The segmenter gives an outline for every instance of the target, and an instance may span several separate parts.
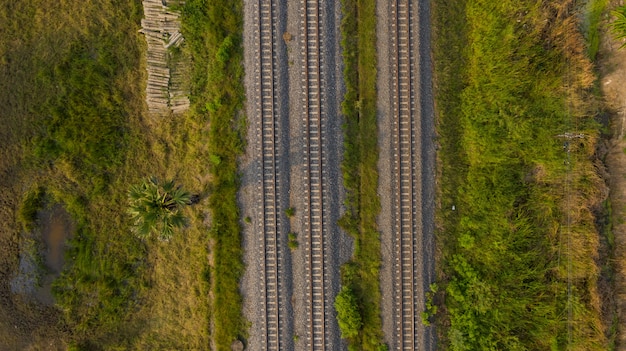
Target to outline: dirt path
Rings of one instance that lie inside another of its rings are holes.
[[[601,88],[608,107],[611,112],[611,122],[612,136],[608,143],[609,148],[605,160],[609,175],[608,183],[610,190],[610,198],[613,214],[613,231],[615,238],[615,295],[619,326],[618,330],[616,350],[626,350],[626,219],[626,141],[625,137],[626,131],[626,49],[618,50],[621,44],[612,39],[609,34],[603,33],[598,62],[601,76]],[[611,1],[611,9],[620,2]]]

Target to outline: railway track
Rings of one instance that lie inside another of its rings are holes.
[[[418,273],[418,242],[421,238],[421,217],[417,216],[421,203],[419,155],[421,151],[419,135],[420,120],[416,110],[418,96],[416,92],[416,69],[414,57],[416,52],[413,27],[415,18],[412,0],[393,0],[391,7],[392,21],[391,26],[392,80],[393,152],[394,191],[393,198],[395,257],[394,261],[396,276],[394,284],[394,311],[396,350],[420,350],[419,333],[419,312],[417,294],[421,289]]]
[[[302,0],[302,21],[304,29],[302,38],[304,75],[303,76],[303,96],[305,135],[306,142],[305,157],[306,173],[305,177],[306,189],[305,237],[306,245],[306,279],[307,289],[306,293],[309,303],[307,317],[308,334],[306,348],[312,350],[323,350],[330,349],[327,324],[327,309],[331,306],[327,298],[327,282],[328,276],[326,264],[327,244],[326,213],[325,202],[327,190],[325,186],[325,155],[323,146],[325,135],[325,118],[323,106],[324,95],[323,90],[324,79],[322,70],[323,58],[321,31],[320,0]]]
[[[257,90],[260,95],[259,114],[261,119],[262,187],[263,191],[261,213],[263,233],[260,244],[263,260],[263,307],[265,319],[263,326],[263,341],[262,350],[282,350],[287,347],[283,343],[283,314],[281,280],[284,245],[281,240],[280,209],[279,192],[280,186],[279,182],[278,145],[278,111],[276,93],[278,84],[276,75],[277,67],[276,43],[277,37],[275,0],[258,0],[259,16],[259,76],[257,80]]]

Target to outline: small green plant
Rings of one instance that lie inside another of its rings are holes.
[[[298,342],[299,340],[299,335],[295,334],[294,333],[293,338],[294,342]]]
[[[214,154],[210,154],[209,159],[209,160],[213,166],[218,166],[220,165],[222,161],[220,156]]]
[[[617,18],[611,23],[611,30],[613,34],[615,39],[618,40],[626,39],[626,4],[617,8],[610,13]],[[626,47],[626,41],[620,47],[620,49]]]
[[[250,217],[248,216],[247,215],[244,219],[244,221],[246,224],[250,224],[252,221]]]
[[[436,304],[435,306],[433,300],[438,290],[438,287],[436,283],[432,283],[430,286],[430,291],[426,292],[425,310],[421,314],[422,323],[426,326],[430,326],[430,319],[436,314],[438,309]]]
[[[292,218],[295,214],[295,208],[291,207],[285,209],[285,214],[288,218]]]
[[[161,183],[154,176],[138,184],[131,187],[128,195],[129,207],[128,212],[131,216],[133,227],[133,231],[139,238],[147,238],[154,234],[162,241],[168,241],[173,235],[175,229],[183,227],[186,223],[187,219],[182,213],[182,208],[191,203],[191,197],[190,193],[182,189],[181,186],[176,186],[173,180]]]
[[[291,233],[288,233],[288,247],[292,250],[294,250],[298,248],[299,246],[299,244],[297,240],[297,234],[293,232],[289,232]]]

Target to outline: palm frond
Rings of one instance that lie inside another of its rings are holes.
[[[616,18],[611,24],[611,31],[613,34],[615,39],[618,40],[626,39],[626,5],[619,7],[610,13]],[[620,49],[626,47],[626,41],[620,47]]]
[[[161,240],[166,241],[170,240],[176,230],[185,226],[187,221],[181,211],[184,206],[191,204],[191,194],[175,184],[173,180],[160,183],[156,177],[151,177],[146,179],[139,184],[131,186],[128,193],[128,198],[129,206],[127,210],[131,220],[133,233],[143,239],[149,238],[150,236],[155,235]]]

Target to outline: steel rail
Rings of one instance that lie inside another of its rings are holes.
[[[320,15],[319,0],[304,0],[304,32],[303,36],[304,46],[304,90],[306,149],[308,220],[308,272],[310,280],[308,290],[310,297],[310,317],[309,334],[311,350],[326,350],[326,305],[325,276],[324,199],[324,190],[323,177],[324,165],[322,131],[322,78],[321,63],[322,59],[320,31]],[[314,154],[317,154],[317,162],[312,161]],[[316,133],[317,141],[312,143]],[[317,132],[312,131],[316,128]]]
[[[393,80],[394,146],[395,150],[394,169],[396,173],[394,191],[396,214],[395,218],[396,264],[397,275],[395,292],[396,314],[397,350],[416,350],[416,299],[415,243],[416,221],[414,214],[416,209],[415,200],[414,164],[415,160],[415,139],[413,131],[415,122],[414,105],[413,71],[412,67],[413,55],[411,26],[412,26],[411,0],[394,0],[392,4],[392,40]]]
[[[276,34],[274,19],[274,0],[259,0],[259,52],[260,71],[261,119],[262,185],[263,191],[262,198],[263,238],[262,242],[264,273],[264,292],[263,301],[265,314],[265,330],[263,350],[281,350],[280,288],[279,271],[280,267],[279,212],[276,146],[276,101],[275,97],[276,79],[274,74],[276,58],[274,49]]]

